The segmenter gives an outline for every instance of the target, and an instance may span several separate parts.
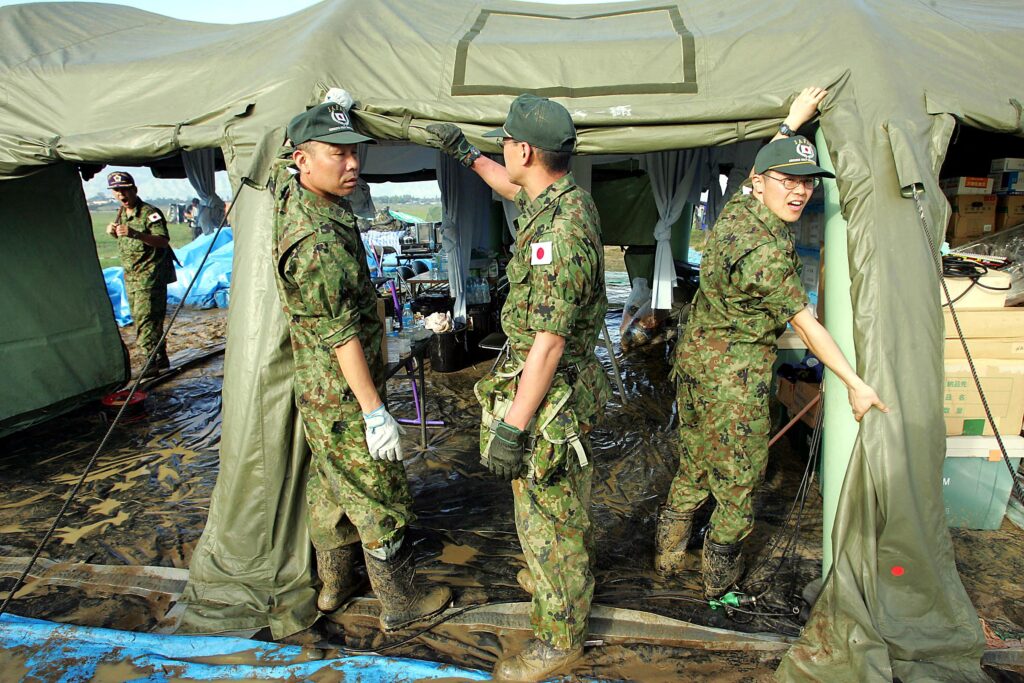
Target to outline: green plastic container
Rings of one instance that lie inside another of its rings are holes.
[[[997,460],[990,460],[989,455],[999,450],[994,437],[947,437],[947,456],[944,461],[942,485],[946,516],[950,527],[986,530],[999,529],[1006,512],[1012,486],[1012,477],[1001,457]],[[1024,438],[1016,436],[1003,438],[1015,472],[1019,468],[1024,448]]]

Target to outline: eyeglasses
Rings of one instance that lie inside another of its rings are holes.
[[[821,180],[817,177],[796,179],[798,178],[780,178],[764,173],[763,176],[780,182],[786,190],[792,190],[796,189],[798,185],[803,185],[805,189],[812,190],[818,187]]]

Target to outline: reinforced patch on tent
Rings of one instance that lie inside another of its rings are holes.
[[[698,89],[696,74],[694,37],[685,25],[677,6],[602,13],[578,17],[482,9],[472,26],[458,43],[451,95],[517,95],[527,91],[545,97],[578,97],[614,95],[677,93],[696,93]],[[637,83],[637,72],[645,74],[646,81]],[[565,50],[566,40],[573,44],[572,50]],[[515,63],[517,68],[510,70],[506,65]],[[639,72],[636,64],[644,65]]]

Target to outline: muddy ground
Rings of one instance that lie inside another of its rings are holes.
[[[821,571],[821,500],[815,479],[809,483],[800,520],[789,515],[807,468],[807,429],[798,428],[773,447],[765,483],[757,497],[757,528],[745,545],[753,570],[747,587],[767,591],[761,615],[725,614],[699,601],[697,566],[682,582],[669,586],[656,581],[651,570],[656,509],[667,491],[674,469],[672,399],[665,346],[619,358],[628,401],[616,394],[592,439],[597,460],[593,498],[597,553],[595,604],[640,610],[693,623],[745,632],[796,635],[801,627],[799,592]],[[61,562],[186,568],[204,524],[217,471],[221,416],[222,355],[216,355],[151,390],[142,411],[116,431],[41,557]],[[445,424],[429,432],[429,447],[420,450],[417,429],[407,430],[406,448],[418,454],[407,466],[419,518],[411,532],[424,575],[453,587],[463,604],[485,601],[525,601],[514,575],[524,565],[515,534],[508,488],[479,466],[476,442],[477,409],[470,387],[492,364],[485,359],[457,373],[427,373],[427,417]],[[82,472],[111,419],[99,406],[92,406],[0,441],[0,559],[29,557]],[[1024,533],[1006,521],[999,531],[951,530],[965,587],[994,636],[1009,640],[1024,638]],[[779,661],[778,652],[717,652],[639,644],[609,642],[589,649],[577,675],[616,680],[679,680],[684,678],[732,681],[767,679]],[[153,630],[171,605],[158,594],[134,595],[97,587],[45,585],[34,581],[19,593],[11,608],[12,613],[80,624],[132,630]],[[446,625],[433,634],[390,652],[485,668],[518,637]],[[226,311],[185,311],[168,338],[172,360],[224,341]],[[381,644],[372,622],[356,615],[342,620],[338,637],[351,647]],[[392,411],[401,416],[414,415],[408,382],[389,384]],[[618,314],[611,312],[608,325],[617,338]],[[14,580],[0,579],[0,588],[9,590]],[[598,355],[611,370],[605,350]],[[122,332],[130,345],[130,327]]]

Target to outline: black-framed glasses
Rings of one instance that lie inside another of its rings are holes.
[[[820,178],[816,177],[806,178],[781,178],[764,173],[763,176],[780,182],[786,190],[794,190],[800,185],[809,190],[812,190],[820,185]]]

